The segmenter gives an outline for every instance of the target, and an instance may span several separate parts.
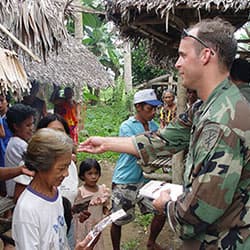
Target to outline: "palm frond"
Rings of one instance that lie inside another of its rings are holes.
[[[1,62],[0,67],[0,93],[4,93],[11,92],[17,99],[21,99],[22,93],[29,90],[30,86],[27,79],[27,76],[21,63],[19,62],[17,54],[15,52],[0,48],[0,58]]]

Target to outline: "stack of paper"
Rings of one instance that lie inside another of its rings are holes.
[[[183,186],[181,185],[163,182],[164,181],[157,181],[154,180],[150,181],[141,188],[139,192],[139,195],[144,196],[153,199],[159,198],[161,191],[166,190],[170,190],[170,196],[173,201],[177,200],[177,197],[183,193]]]

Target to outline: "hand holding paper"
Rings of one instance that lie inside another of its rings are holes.
[[[181,185],[163,182],[164,181],[158,181],[152,180],[146,184],[140,189],[139,194],[142,196],[144,196],[154,200],[153,203],[154,207],[161,213],[165,212],[164,211],[166,202],[173,200],[173,201],[177,200],[177,197],[183,193],[183,188]]]
[[[150,181],[141,188],[139,192],[140,195],[153,199],[157,199],[160,195],[161,191],[166,190],[170,190],[170,196],[173,201],[177,200],[177,197],[183,193],[183,189],[182,185],[175,184],[163,182],[164,181],[157,181],[154,180]]]
[[[155,209],[159,211],[161,215],[162,214],[165,213],[165,204],[169,201],[171,201],[170,192],[172,192],[168,189],[169,190],[164,190],[160,192],[160,196],[156,199],[153,201],[153,205],[155,208]]]

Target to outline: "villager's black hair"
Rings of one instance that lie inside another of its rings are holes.
[[[96,169],[100,176],[101,176],[101,169],[100,165],[97,161],[96,159],[89,158],[85,159],[85,160],[81,162],[79,169],[79,173],[78,175],[81,180],[83,180],[82,177],[84,176],[85,172],[89,170],[94,167]]]
[[[19,125],[23,122],[28,118],[32,116],[35,117],[36,111],[36,110],[31,107],[27,105],[21,104],[16,104],[9,108],[6,114],[7,121],[9,129],[14,133],[15,133],[14,124]]]
[[[66,133],[66,134],[70,136],[70,130],[68,125],[66,121],[63,117],[58,114],[54,113],[56,114],[49,114],[41,119],[38,124],[36,129],[47,128],[50,123],[54,121],[59,121],[63,126]]]

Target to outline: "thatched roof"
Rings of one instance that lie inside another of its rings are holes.
[[[16,53],[15,52],[0,48],[0,62],[1,60],[0,67],[0,93],[4,93],[11,92],[16,98],[20,99],[23,92],[28,91],[30,87],[27,78],[27,76],[23,68],[23,67],[19,61]]]
[[[0,5],[0,23],[19,39],[22,42],[29,48],[32,48],[33,52],[45,58],[51,50],[57,50],[61,43],[67,36],[67,34],[64,23],[65,12],[69,2],[69,0],[21,0],[1,0]],[[17,47],[10,39],[8,42],[8,49],[15,49],[17,52]]]
[[[106,7],[108,14],[108,19],[113,20],[120,30],[122,35],[131,39],[136,43],[142,39],[147,40],[149,45],[149,51],[151,54],[151,58],[159,65],[165,67],[169,65],[169,59],[174,58],[177,54],[177,50],[181,31],[185,28],[201,19],[219,16],[229,21],[237,28],[241,27],[249,18],[250,0],[175,0],[106,0]]]
[[[64,21],[66,15],[71,14],[75,11],[83,11],[90,12],[91,10],[86,10],[80,6],[74,5],[72,0],[2,0],[0,3],[0,25],[4,25],[0,32],[0,47],[17,51],[25,66],[27,72],[30,80],[36,79],[42,82],[53,83],[59,85],[70,85],[76,87],[81,87],[86,84],[96,88],[104,88],[113,84],[108,74],[95,55],[90,52],[82,45],[76,43],[73,39],[69,38],[69,44],[67,40],[68,36]],[[7,34],[4,30],[5,28],[37,55],[44,59],[42,63],[31,62],[28,57]],[[19,94],[26,89],[26,82],[23,86],[18,85],[14,82],[3,85],[10,89],[14,86]],[[9,75],[10,69],[4,68],[7,71],[1,73]],[[18,69],[12,67],[13,75]],[[0,85],[0,92],[4,87]],[[61,44],[63,47],[61,50]],[[57,51],[59,54],[57,57]],[[21,67],[21,65],[16,66]]]
[[[95,88],[105,88],[112,85],[113,82],[110,76],[103,66],[98,60],[96,56],[91,52],[83,45],[79,43],[73,38],[69,38],[68,41],[63,42],[62,48],[58,52],[58,56],[56,53],[52,53],[48,58],[46,63],[38,63],[33,61],[29,61],[25,60],[24,65],[26,71],[28,75],[31,80],[36,79],[43,83],[49,83],[59,85],[68,85],[75,86],[78,88],[82,88],[85,84]]]

